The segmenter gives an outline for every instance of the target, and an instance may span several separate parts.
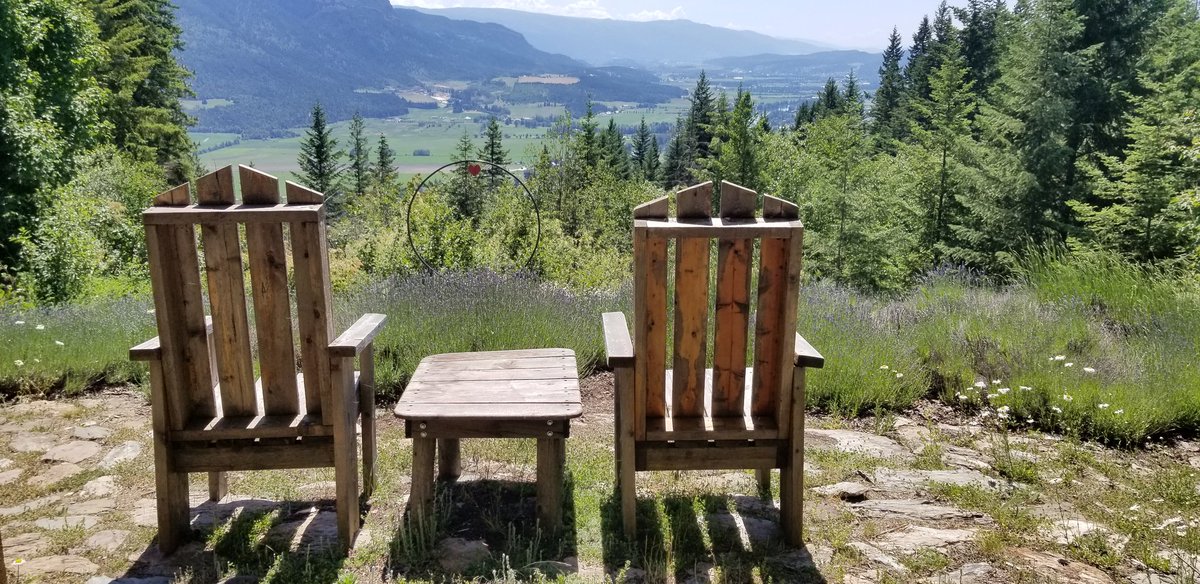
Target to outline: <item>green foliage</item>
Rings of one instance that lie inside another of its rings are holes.
[[[897,29],[893,28],[879,73],[880,83],[872,99],[871,114],[873,121],[872,132],[880,149],[894,153],[895,145],[907,132],[907,124],[902,112],[903,80],[901,74],[900,61],[904,52]]]
[[[335,217],[341,213],[342,188],[341,184],[344,166],[341,161],[345,153],[337,148],[337,140],[332,137],[332,131],[327,125],[324,109],[320,103],[315,103],[311,112],[311,125],[301,143],[301,150],[297,161],[300,169],[300,182],[306,186],[325,194],[331,217]]]
[[[491,165],[484,169],[484,173],[491,178],[493,183],[508,176],[503,170],[509,162],[507,152],[503,149],[502,142],[503,135],[498,120],[493,116],[489,120],[485,134],[485,141],[477,156]]]
[[[713,181],[718,184],[723,179],[751,189],[757,189],[759,184],[761,141],[761,132],[755,124],[753,102],[749,92],[739,89],[734,109],[717,128],[710,149],[714,157],[710,160],[704,160],[703,164],[710,173]]]
[[[388,189],[394,185],[397,179],[395,156],[395,152],[390,146],[385,136],[380,134],[377,145],[376,152],[376,159],[371,168],[373,180],[378,187]]]
[[[371,176],[370,152],[364,135],[365,125],[363,118],[359,112],[355,112],[350,125],[349,150],[348,154],[350,161],[348,168],[352,189],[353,196],[362,196],[368,187]]]

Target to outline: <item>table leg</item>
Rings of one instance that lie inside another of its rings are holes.
[[[432,438],[413,437],[413,455],[412,478],[410,489],[409,508],[410,516],[428,519],[432,509],[434,482],[434,460],[436,440]]]
[[[537,503],[539,524],[546,533],[558,532],[562,522],[562,501],[565,455],[565,438],[539,438],[537,449]]]
[[[458,478],[461,474],[460,449],[460,440],[457,438],[446,438],[437,440],[438,468],[438,480],[452,481]]]

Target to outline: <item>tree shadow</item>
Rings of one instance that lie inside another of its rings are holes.
[[[192,539],[179,547],[173,554],[164,557],[158,549],[157,537],[138,556],[123,577],[135,578],[164,577],[196,584],[214,584],[230,577],[242,577],[266,584],[334,584],[346,557],[338,547],[335,501],[275,501],[247,498],[216,502],[206,501],[190,509]]]

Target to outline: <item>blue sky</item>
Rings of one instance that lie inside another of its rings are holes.
[[[431,8],[458,6],[478,6],[506,8],[573,16],[635,20],[682,18],[713,25],[756,31],[780,37],[809,39],[840,47],[882,49],[893,26],[897,26],[907,42],[923,14],[933,13],[937,6],[936,0],[708,0],[393,0],[393,4],[413,5]]]

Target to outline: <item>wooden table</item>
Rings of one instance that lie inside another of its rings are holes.
[[[427,516],[433,501],[435,452],[438,459],[438,478],[451,481],[460,475],[460,438],[537,438],[537,506],[539,523],[549,531],[556,531],[561,524],[565,440],[568,436],[570,420],[583,414],[574,352],[567,349],[525,350],[439,354],[421,360],[395,409],[395,414],[405,421],[405,432],[413,441],[413,470],[410,494],[410,512]]]

